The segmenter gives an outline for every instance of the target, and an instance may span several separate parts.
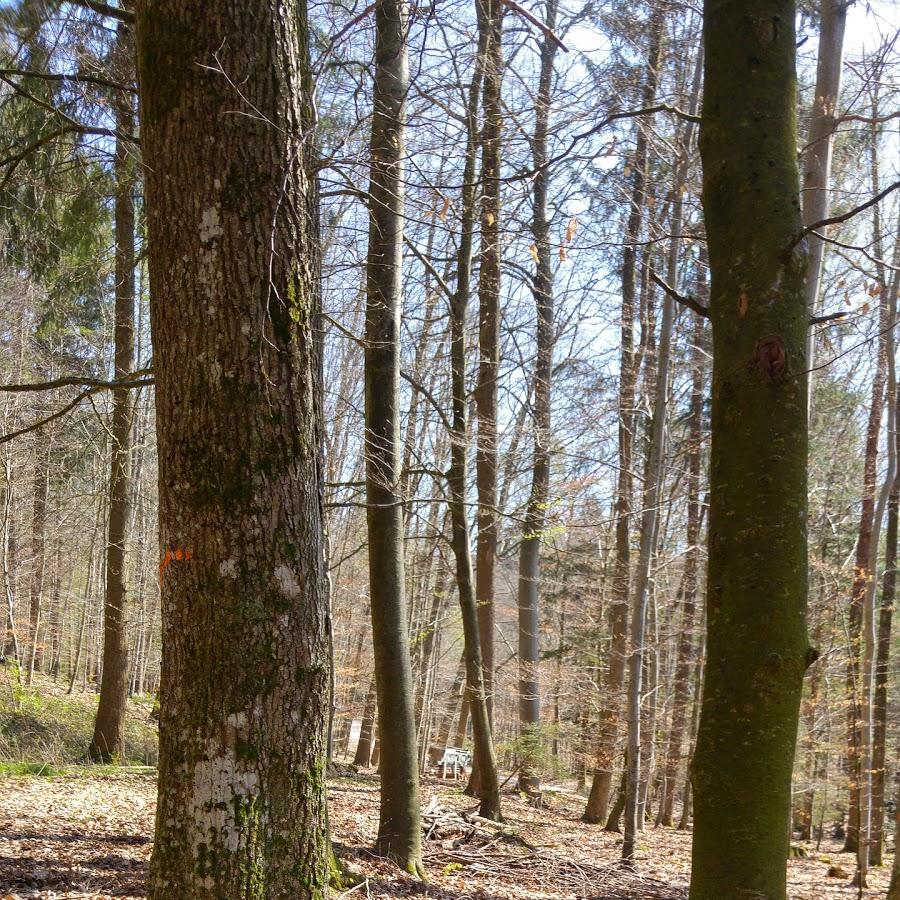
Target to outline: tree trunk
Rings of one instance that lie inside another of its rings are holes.
[[[637,376],[637,361],[634,348],[637,244],[641,233],[644,212],[648,147],[646,133],[638,126],[634,162],[631,206],[626,231],[622,262],[622,298],[620,376],[618,398],[618,473],[615,504],[615,558],[612,585],[612,601],[609,608],[610,646],[606,693],[600,713],[597,759],[590,792],[582,820],[589,823],[601,823],[606,816],[612,781],[627,651],[627,629],[631,573],[630,522],[633,487],[632,469],[635,392]],[[649,107],[656,95],[662,50],[663,14],[657,7],[652,15],[646,72],[641,105]]]
[[[373,675],[366,697],[360,731],[353,762],[356,766],[368,767],[371,761],[377,698],[376,681]]]
[[[785,900],[791,779],[804,671],[811,658],[806,629],[807,561],[807,313],[804,295],[806,252],[802,242],[796,142],[796,12],[793,0],[705,0],[705,84],[700,145],[704,171],[703,196],[712,280],[710,306],[713,338],[707,658],[701,719],[693,766],[694,819],[691,900],[719,900],[724,896]]]
[[[402,254],[404,203],[404,158],[405,102],[409,80],[406,42],[408,12],[405,0],[387,0],[376,7],[375,72],[369,198],[365,370],[366,480],[369,576],[373,643],[378,707],[378,735],[384,758],[380,788],[380,814],[376,849],[413,875],[422,875],[418,763],[405,587],[403,514],[401,490],[400,401],[400,322],[402,295]]]
[[[887,297],[882,295],[876,370],[873,378],[866,436],[860,518],[847,626],[848,642],[848,658],[846,678],[847,692],[850,700],[847,713],[847,770],[850,774],[849,807],[844,852],[856,852],[858,848],[860,789],[859,753],[862,746],[860,692],[862,672],[860,668],[863,611],[867,587],[871,574],[869,570],[874,525],[878,454],[884,403],[884,394],[887,372],[887,360],[885,346],[887,331]]]
[[[114,388],[112,399],[111,460],[104,616],[103,668],[98,709],[88,756],[95,760],[124,762],[124,731],[128,684],[126,553],[131,492],[132,412],[131,392],[127,387]],[[120,136],[116,141],[115,169],[116,183],[115,210],[116,264],[116,289],[114,343],[114,370],[117,381],[127,378],[134,370],[134,271],[135,263],[134,156],[136,148]],[[133,100],[130,94],[122,91],[116,102],[118,130],[125,135],[134,132]],[[118,23],[117,49],[128,61],[134,57],[129,25]]]
[[[533,190],[532,236],[536,255],[536,266],[532,288],[536,311],[536,357],[533,384],[533,446],[532,483],[524,518],[519,560],[518,603],[519,720],[522,744],[519,789],[528,793],[538,792],[540,785],[538,763],[540,756],[540,555],[550,483],[551,398],[554,340],[554,305],[550,226],[548,207],[550,176],[547,166],[547,145],[557,44],[546,35],[542,39],[539,83],[535,106],[535,128],[532,144],[533,165],[536,172]],[[547,0],[545,26],[552,32],[556,26],[557,1]]]
[[[456,675],[449,694],[449,701],[436,732],[436,737],[429,750],[428,759],[431,765],[437,764],[448,744],[451,729],[456,718],[464,692],[465,674],[465,658],[464,653],[460,659]]]
[[[644,488],[639,557],[635,581],[631,626],[631,653],[629,659],[629,679],[627,699],[628,728],[624,831],[622,859],[628,863],[633,860],[638,821],[641,750],[641,697],[645,650],[644,643],[645,627],[650,590],[651,567],[656,543],[659,519],[658,513],[665,460],[665,434],[669,389],[669,360],[675,311],[673,299],[667,294],[664,301],[657,358],[658,365],[646,479]],[[677,262],[678,244],[673,242],[669,264],[669,283],[675,286],[678,272]],[[681,192],[676,188],[676,198],[673,210],[673,233],[678,234],[681,228],[676,224],[681,218]],[[652,732],[646,739],[653,740]]]
[[[46,510],[49,491],[49,462],[46,447],[42,444],[35,447],[32,507],[31,548],[32,562],[29,603],[29,631],[30,651],[26,674],[26,684],[31,685],[35,667],[39,668],[42,655],[40,638],[45,561],[45,536]],[[41,441],[43,432],[38,431],[36,437]]]
[[[311,133],[313,118],[305,4],[294,0],[198,4],[177,0],[141,0],[137,7],[142,149],[145,165],[158,442],[163,643],[161,698],[159,796],[149,886],[150,900],[284,897],[323,898],[327,895],[330,857],[325,799],[325,767],[330,671],[325,574],[321,462],[322,408],[318,227]]]
[[[803,177],[803,224],[807,226],[826,218],[829,213],[829,192],[834,136],[837,125],[842,73],[843,49],[848,3],[843,0],[822,0],[819,10],[820,14],[817,68],[812,111],[807,140],[802,159]],[[805,283],[805,296],[809,315],[815,315],[818,305],[826,242],[812,233],[809,237],[809,260]],[[815,326],[808,329],[807,348],[808,368],[813,369],[815,362]],[[813,396],[814,376],[811,372],[809,394],[810,409]]]
[[[501,820],[498,776],[484,683],[484,673],[468,524],[466,511],[468,423],[466,377],[466,319],[469,299],[475,200],[475,174],[477,127],[476,113],[487,42],[484,28],[480,28],[475,72],[469,91],[467,115],[467,143],[463,179],[462,218],[457,259],[457,286],[450,299],[450,345],[452,412],[450,425],[451,443],[451,460],[447,478],[450,496],[451,546],[454,553],[465,649],[468,709],[472,719],[474,746],[474,764],[479,770],[480,814],[487,818]],[[479,4],[479,15],[485,15]]]
[[[492,720],[494,655],[494,590],[497,543],[497,401],[500,349],[500,316],[501,258],[500,227],[501,205],[500,180],[502,125],[501,95],[503,68],[502,29],[505,6],[500,0],[476,0],[483,8],[478,24],[485,34],[483,81],[483,121],[481,135],[482,162],[481,181],[481,244],[479,256],[479,360],[477,386],[474,393],[477,417],[476,480],[478,503],[475,571],[478,618],[488,715]]]
[[[898,506],[900,502],[900,481],[896,477],[889,502],[885,546],[885,555],[879,623],[874,695],[874,722],[872,768],[872,832],[869,863],[874,866],[881,866],[883,860],[886,767],[887,693],[892,622],[896,592],[896,578],[898,531]]]
[[[897,290],[900,280],[895,273],[887,300],[888,327],[885,332],[885,357],[887,366],[886,402],[888,411],[887,434],[887,464],[875,511],[867,570],[870,576],[865,587],[862,616],[863,651],[862,662],[862,720],[859,762],[859,790],[860,796],[856,883],[865,888],[870,858],[872,837],[874,754],[876,658],[878,638],[875,617],[875,596],[881,527],[890,497],[893,492],[897,468],[896,439],[896,379],[894,329],[897,316]],[[900,261],[900,245],[894,261]]]
[[[682,585],[682,615],[679,629],[671,727],[665,761],[664,794],[659,817],[659,824],[670,827],[673,823],[675,786],[682,755],[684,732],[691,700],[690,676],[695,653],[694,641],[700,532],[700,488],[702,453],[702,427],[704,388],[701,348],[704,342],[705,323],[698,315],[694,320],[691,354],[692,372],[689,437],[688,464],[686,549]],[[705,277],[701,277],[699,286],[698,295],[705,293]]]

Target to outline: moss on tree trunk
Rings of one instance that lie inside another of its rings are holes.
[[[322,421],[317,214],[309,135],[313,122],[308,67],[305,5],[297,0],[197,4],[183,0],[142,0],[137,9],[143,155],[145,166],[158,434],[163,644],[158,808],[149,889],[152,900],[325,897],[330,871],[324,776],[330,686],[320,447]]]
[[[806,623],[807,567],[807,482],[806,245],[795,240],[801,229],[796,142],[795,4],[789,0],[706,0],[704,33],[706,62],[701,144],[704,173],[703,197],[711,272],[711,313],[714,344],[708,586],[708,652],[701,719],[693,766],[694,815],[692,900],[748,897],[785,900],[791,777],[803,676],[809,656]]]

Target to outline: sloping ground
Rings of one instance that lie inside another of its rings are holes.
[[[90,689],[83,691],[81,685],[76,685],[72,694],[68,694],[65,679],[56,680],[35,674],[33,686],[27,687],[20,683],[12,666],[2,665],[0,669],[0,764],[49,764],[55,767],[78,764],[90,744],[99,695]],[[153,765],[157,764],[157,725],[151,720],[152,698],[129,699],[126,715],[126,762]]]
[[[548,791],[545,807],[537,811],[512,794],[504,797],[507,832],[454,834],[452,828],[434,829],[426,847],[429,883],[424,886],[368,853],[377,829],[377,780],[372,776],[334,779],[330,787],[332,831],[346,865],[365,879],[344,894],[355,900],[420,895],[442,900],[531,900],[684,900],[689,873],[690,835],[663,829],[648,829],[639,843],[636,874],[618,867],[619,838],[578,822],[582,801],[572,793]],[[98,775],[86,769],[84,774],[49,778],[11,777],[0,779],[0,898],[143,898],[155,806],[155,778],[151,775]],[[831,845],[819,856],[789,862],[791,900],[836,900],[858,896],[848,879],[827,878],[830,865],[839,865],[852,874],[853,860]],[[450,785],[430,780],[423,785],[423,802],[450,813],[471,809],[471,802]],[[888,870],[873,871],[866,898],[884,897]]]

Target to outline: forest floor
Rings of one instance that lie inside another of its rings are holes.
[[[472,802],[459,792],[459,785],[427,777],[422,788],[423,802],[438,818],[424,849],[429,881],[423,885],[370,853],[378,819],[378,783],[375,774],[335,777],[329,784],[331,829],[342,860],[361,880],[342,895],[355,900],[419,895],[437,900],[547,898],[614,900],[684,900],[689,877],[690,833],[652,827],[640,836],[636,873],[624,872],[617,864],[621,837],[578,821],[584,798],[561,788],[546,790],[544,808],[536,809],[512,792],[502,797],[507,828],[501,833],[452,834],[455,813],[472,809]],[[153,824],[156,785],[154,772],[120,774],[86,769],[46,777],[11,775],[0,778],[0,898],[143,898]],[[826,841],[817,854],[810,845],[809,857],[789,861],[789,897],[797,900],[827,900],[858,897],[850,882],[854,860]],[[872,872],[866,898],[884,897],[889,873],[889,866]],[[832,865],[846,870],[845,879],[826,876]]]

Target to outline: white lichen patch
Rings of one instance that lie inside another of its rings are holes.
[[[279,565],[274,572],[275,577],[284,596],[289,599],[295,599],[300,596],[301,590],[295,574],[291,569],[283,565]]]
[[[192,854],[197,858],[202,845],[223,848],[231,852],[237,851],[241,844],[243,830],[237,811],[257,797],[259,790],[259,780],[256,772],[248,769],[239,761],[233,748],[223,748],[209,740],[207,756],[195,765],[192,778],[190,804],[192,808],[190,837]]]
[[[220,563],[219,568],[219,573],[224,577],[235,578],[237,571],[236,561],[232,558],[230,558]]]
[[[226,719],[226,724],[237,729],[246,725],[247,721],[247,716],[245,712],[241,711],[230,714]]]
[[[202,243],[207,243],[212,240],[221,236],[223,232],[220,221],[219,212],[215,206],[211,206],[204,210],[201,217],[200,238]]]

